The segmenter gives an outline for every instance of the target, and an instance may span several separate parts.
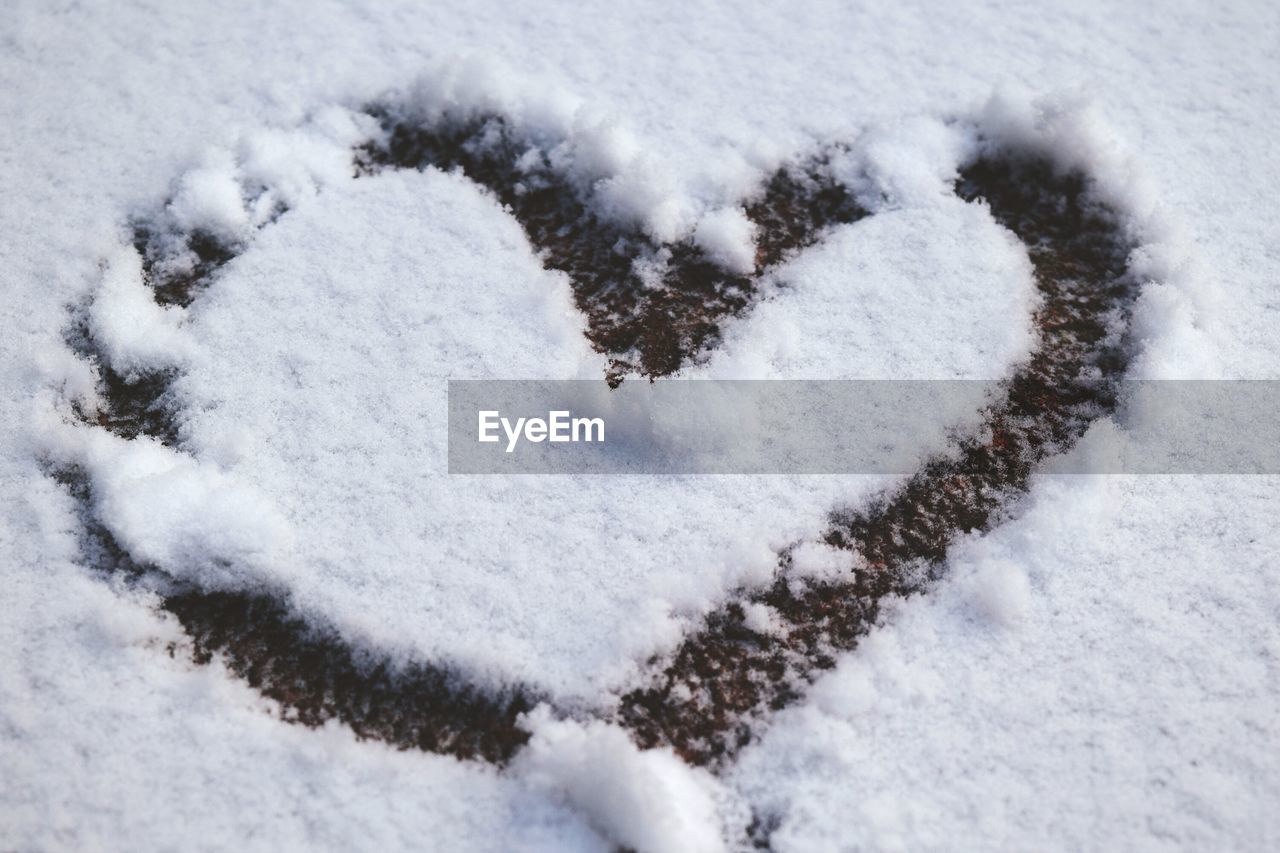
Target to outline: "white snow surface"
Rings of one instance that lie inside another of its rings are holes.
[[[1269,511],[1280,477],[1042,477],[1018,520],[956,549],[949,580],[928,596],[894,606],[884,625],[817,685],[808,703],[777,715],[763,741],[749,748],[730,775],[753,804],[780,819],[772,840],[778,849],[1015,849],[1037,835],[1053,848],[1273,849],[1280,837],[1271,806],[1280,792],[1273,753],[1265,746],[1280,725],[1274,694],[1280,685],[1280,627],[1277,623],[1274,526]]]
[[[203,586],[287,588],[300,607],[364,644],[399,655],[449,658],[490,678],[534,681],[581,710],[603,706],[733,585],[769,571],[771,549],[814,533],[833,504],[862,502],[878,484],[869,478],[454,482],[439,472],[441,378],[600,375],[559,275],[542,270],[519,229],[491,200],[459,178],[431,172],[352,180],[345,151],[370,130],[351,110],[389,90],[411,91],[424,112],[458,103],[496,107],[569,144],[555,152],[612,215],[638,220],[659,240],[691,235],[728,266],[745,264],[751,237],[734,210],[777,163],[830,139],[851,140],[874,217],[837,231],[772,276],[764,304],[731,325],[724,347],[690,376],[1001,376],[1028,348],[1032,293],[1024,254],[987,218],[943,192],[966,137],[945,119],[960,116],[1006,138],[1037,131],[1062,159],[1087,165],[1142,231],[1141,376],[1275,377],[1280,373],[1277,226],[1280,13],[1267,4],[1171,4],[1159,13],[1092,3],[713,6],[656,3],[591,10],[572,4],[99,4],[72,7],[11,3],[0,22],[0,280],[5,298],[0,339],[0,569],[7,589],[0,639],[0,847],[11,848],[646,849],[733,846],[749,811],[774,822],[776,849],[1099,847],[1273,849],[1278,843],[1280,695],[1275,477],[1041,477],[1006,525],[960,546],[936,590],[895,606],[883,625],[715,781],[662,752],[638,753],[602,724],[534,719],[531,750],[509,771],[357,741],[342,725],[315,731],[291,725],[219,665],[189,665],[180,630],[148,597],[81,564],[74,502],[40,468],[45,457],[79,461],[102,490],[95,510],[129,550]],[[63,344],[71,305],[89,305],[89,320],[118,370],[181,367],[188,455],[63,423],[67,400],[94,409],[93,375]],[[191,309],[161,311],[145,302],[122,223],[169,201],[174,228],[202,227],[248,248]],[[806,552],[806,571],[834,571],[833,555]]]
[[[567,798],[606,836],[629,849],[640,851],[687,850],[691,853],[712,853],[728,849],[727,838],[742,834],[744,813],[739,803],[708,771],[689,767],[669,749],[639,750],[619,728],[600,722],[584,724],[553,720],[544,706],[527,715],[533,738],[517,759],[514,771],[535,786]]]
[[[543,270],[513,219],[463,178],[432,171],[350,181],[271,225],[191,309],[188,346],[208,355],[187,367],[175,388],[184,404],[183,438],[203,467],[175,452],[172,468],[208,479],[208,511],[200,512],[197,491],[185,527],[164,524],[177,510],[162,505],[175,486],[147,469],[135,477],[124,457],[108,463],[99,514],[133,555],[212,589],[265,583],[285,586],[301,610],[324,618],[364,645],[432,660],[446,659],[497,680],[519,679],[566,699],[597,705],[635,674],[637,663],[673,646],[689,620],[734,586],[767,578],[776,549],[817,532],[827,508],[856,499],[879,480],[868,478],[739,478],[463,477],[446,474],[447,378],[603,378],[606,360],[588,347],[564,275]],[[945,204],[852,226],[837,244],[857,243],[863,265],[846,254],[823,253],[779,272],[785,283],[759,310],[732,324],[732,335],[708,367],[687,369],[685,376],[831,378],[886,373],[899,360],[908,374],[997,375],[1026,350],[1031,278],[1025,255],[1012,253],[1009,238],[977,207],[959,213]],[[964,315],[966,331],[943,338],[919,332]],[[942,446],[940,428],[972,411],[924,425],[923,446]],[[922,269],[954,283],[946,295],[920,282]],[[235,478],[258,491],[238,497],[226,491]],[[283,541],[291,548],[277,559],[261,555]],[[943,227],[948,212],[962,223],[959,235]],[[94,437],[126,454],[134,444]],[[189,541],[206,544],[209,556],[190,553]],[[839,270],[867,283],[848,288]],[[229,577],[228,561],[250,576]],[[871,281],[891,292],[878,298]]]
[[[257,571],[261,582],[284,584],[301,610],[327,619],[360,644],[422,659],[447,660],[494,681],[520,680],[567,700],[598,705],[609,700],[602,688],[624,686],[640,662],[678,642],[688,618],[706,610],[732,585],[768,578],[777,548],[819,529],[826,508],[879,482],[876,478],[465,476],[447,474],[447,378],[590,378],[603,382],[605,359],[589,348],[564,275],[543,270],[515,221],[465,179],[432,170],[353,181],[269,228],[192,310],[191,333],[201,350],[220,354],[191,366],[176,386],[189,411],[182,431],[197,458],[215,460],[270,499],[288,521],[292,551]],[[210,588],[229,583],[191,560],[160,560],[159,565]],[[122,533],[155,554],[175,532],[137,524]],[[262,527],[263,511],[246,502],[246,538]],[[192,518],[197,536],[209,527],[206,517]]]
[[[163,307],[156,303],[150,290],[144,282],[141,257],[131,248],[122,248],[106,260],[101,284],[88,313],[88,325],[96,341],[100,343],[104,359],[111,368],[127,378],[144,372],[183,366],[192,354],[191,340],[180,332],[181,310],[171,306]]]

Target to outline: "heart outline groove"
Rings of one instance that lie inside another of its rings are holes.
[[[876,624],[884,598],[920,594],[943,573],[948,546],[959,536],[990,530],[1027,490],[1037,465],[1072,446],[1093,421],[1117,410],[1117,383],[1128,367],[1131,350],[1125,332],[1139,288],[1127,262],[1135,243],[1122,230],[1118,212],[1093,197],[1090,177],[1078,169],[1061,169],[1046,151],[989,141],[959,172],[953,191],[968,203],[980,203],[1027,248],[1041,302],[1035,311],[1036,347],[1002,384],[1005,395],[982,411],[982,426],[956,441],[951,454],[930,457],[904,484],[859,510],[831,512],[823,539],[829,545],[857,553],[864,568],[845,581],[800,579],[789,575],[790,553],[783,549],[773,583],[764,588],[735,590],[669,655],[649,662],[650,680],[622,695],[612,718],[642,747],[669,746],[688,763],[716,768],[749,742],[767,716],[802,697],[805,688]],[[367,108],[382,133],[352,151],[352,167],[359,177],[397,169],[457,170],[498,199],[522,227],[546,266],[568,274],[593,347],[610,357],[606,382],[667,376],[716,346],[722,322],[752,309],[763,276],[837,227],[871,215],[829,168],[836,146],[779,168],[743,207],[759,236],[753,273],[726,272],[688,238],[662,247],[638,228],[604,218],[593,209],[592,198],[548,160],[529,164],[527,139],[511,120],[495,113],[425,124],[391,105]],[[399,665],[375,650],[354,647],[333,629],[295,611],[287,597],[258,592],[211,592],[175,582],[159,603],[184,626],[198,664],[219,657],[231,671],[281,706],[286,719],[315,727],[337,718],[361,736],[395,745],[504,764],[529,740],[519,718],[546,698],[518,684],[499,690],[477,686],[454,666],[420,662]],[[111,368],[89,324],[79,316],[65,334],[71,349],[97,366],[104,406],[95,412],[76,411],[82,424],[130,439],[143,435],[180,449],[171,370],[126,376]],[[178,235],[196,263],[176,274],[160,263],[173,232],[157,217],[134,224],[134,243],[156,303],[187,307],[249,243],[234,246],[202,230]],[[133,579],[162,570],[135,562],[94,514],[93,485],[83,469],[50,463],[52,474],[75,495],[84,526],[84,561],[105,576]],[[665,250],[662,288],[640,287],[631,260]],[[782,621],[782,630],[765,635],[748,627],[745,607],[766,604]]]

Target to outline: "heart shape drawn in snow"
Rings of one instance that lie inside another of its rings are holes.
[[[760,716],[787,704],[874,624],[883,598],[918,593],[937,576],[953,539],[991,526],[1044,458],[1071,446],[1094,419],[1110,412],[1131,352],[1123,337],[1137,288],[1122,216],[1073,157],[1078,126],[1062,114],[1018,121],[991,109],[975,120],[907,125],[932,140],[935,161],[894,167],[892,134],[785,164],[739,206],[708,212],[682,240],[657,240],[652,220],[618,209],[635,176],[602,172],[591,134],[524,121],[517,112],[435,98],[430,103],[323,112],[299,131],[266,133],[186,174],[162,212],[136,220],[133,245],[110,258],[95,298],[68,336],[94,377],[67,401],[75,420],[55,429],[48,455],[82,500],[97,560],[156,590],[206,661],[214,653],[304,724],[341,718],[361,735],[434,751],[505,762],[529,739],[520,717],[540,702],[619,723],[641,747],[668,745],[691,764],[716,764],[745,744]],[[1003,397],[970,416],[965,433],[903,482],[844,478],[679,478],[451,477],[443,472],[444,379],[459,378],[767,377],[847,377],[871,346],[887,346],[862,364],[901,360],[914,324],[927,330],[913,345],[974,372],[1010,365]],[[944,337],[931,329],[958,308],[958,292],[971,312]],[[928,269],[968,278],[980,286],[920,281]],[[887,250],[906,245],[912,257],[886,263]]]

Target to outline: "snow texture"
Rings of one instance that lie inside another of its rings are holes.
[[[184,365],[193,353],[192,341],[181,332],[182,312],[179,308],[158,306],[144,281],[141,260],[136,251],[130,248],[121,248],[107,260],[99,289],[88,312],[88,320],[94,339],[99,342],[108,365],[122,375],[128,377]]]
[[[707,771],[690,768],[668,749],[638,750],[623,731],[603,723],[554,722],[542,708],[529,720],[534,736],[528,748],[520,755],[515,772],[534,785],[570,802],[611,840],[625,848],[640,851],[688,850],[692,853],[714,853],[728,849],[717,803],[727,797]]]
[[[739,208],[778,164],[834,139],[852,144],[836,164],[874,216],[837,230],[772,273],[761,305],[729,324],[723,346],[686,376],[999,378],[1030,348],[1033,292],[1025,253],[979,209],[948,197],[957,161],[980,146],[1016,140],[1093,173],[1143,245],[1132,261],[1145,282],[1134,323],[1135,376],[1272,378],[1280,375],[1277,161],[1279,12],[1266,3],[1174,4],[1158,13],[1091,2],[1025,6],[987,0],[976,4],[641,5],[594,10],[567,3],[331,4],[10,4],[0,22],[0,275],[5,294],[0,341],[0,567],[6,590],[0,649],[0,848],[139,849],[684,849],[735,846],[751,813],[779,850],[1076,847],[1275,849],[1280,691],[1275,477],[1041,477],[1002,527],[964,543],[930,594],[897,603],[881,627],[715,780],[663,752],[638,752],[607,724],[531,717],[531,747],[508,771],[359,741],[344,727],[296,727],[217,662],[199,667],[148,589],[103,576],[83,559],[77,503],[47,475],[46,462],[77,463],[98,488],[92,511],[134,555],[205,588],[287,589],[301,609],[365,646],[410,657],[445,658],[495,681],[528,680],[580,713],[603,710],[733,586],[767,578],[777,550],[814,537],[833,505],[864,503],[885,481],[868,478],[453,479],[441,473],[443,378],[601,376],[603,360],[585,346],[564,277],[543,270],[520,230],[493,200],[457,176],[432,172],[353,179],[349,149],[378,130],[359,108],[391,92],[429,117],[450,110],[496,111],[518,119],[610,216],[641,224],[656,240],[694,239],[729,269],[747,269],[754,250]],[[80,310],[116,371],[179,370],[184,452],[77,426],[71,413],[96,411],[95,366],[71,353],[63,334]],[[197,229],[244,250],[207,294],[183,310],[149,303],[124,223],[154,211],[171,270],[193,268],[177,237]],[[805,545],[793,555],[804,573],[839,570],[839,557]]]
[[[430,171],[351,181],[267,230],[192,310],[191,334],[202,350],[222,354],[191,365],[175,386],[188,414],[181,431],[198,458],[218,459],[242,483],[263,492],[288,522],[293,547],[259,573],[261,582],[284,577],[298,607],[335,625],[360,644],[421,659],[446,660],[498,682],[517,679],[551,691],[561,699],[597,705],[635,676],[639,662],[674,645],[688,620],[736,584],[768,576],[774,551],[792,538],[815,534],[829,505],[878,482],[875,478],[649,478],[456,476],[447,474],[447,378],[593,378],[603,382],[605,362],[586,342],[564,275],[543,271],[515,221],[460,176]],[[159,560],[161,567],[215,589],[221,578]],[[262,528],[264,513],[246,501],[239,540]]]

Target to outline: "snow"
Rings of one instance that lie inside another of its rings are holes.
[[[244,237],[250,223],[250,219],[235,171],[235,164],[229,153],[214,150],[208,158],[208,163],[184,175],[169,209],[177,226],[187,232],[204,231],[224,242],[235,244]]]
[[[857,379],[987,379],[999,377],[1000,365],[1011,365],[1030,350],[1033,340],[1030,319],[1036,301],[1029,261],[1010,234],[994,225],[986,211],[953,198],[883,212],[841,229],[825,243],[802,254],[778,270],[765,299],[745,322],[731,323],[722,346],[712,356],[706,373],[716,378]],[[920,332],[947,328],[946,336]],[[992,317],[1019,319],[993,324]]]
[[[686,850],[701,853],[728,850],[717,803],[727,797],[708,771],[690,768],[668,749],[638,750],[623,731],[603,723],[556,722],[541,708],[530,719],[533,738],[518,760],[514,771],[535,785],[569,801],[613,842],[636,851]]]
[[[180,432],[203,466],[172,452],[163,477],[88,454],[95,483],[102,479],[96,513],[133,556],[211,589],[226,588],[238,573],[241,586],[286,585],[299,609],[334,625],[359,644],[411,658],[448,661],[496,682],[518,679],[571,704],[600,706],[635,679],[642,661],[673,648],[689,622],[732,588],[767,577],[776,549],[817,534],[827,509],[865,494],[884,481],[873,478],[528,478],[459,477],[446,474],[445,381],[449,378],[602,378],[606,361],[588,347],[563,274],[543,271],[514,220],[463,178],[431,171],[346,180],[266,229],[191,308],[188,346],[213,355],[189,366],[174,387],[185,413]],[[953,200],[928,206],[935,229],[891,213],[846,229],[838,241],[872,257],[864,279],[891,288],[887,296],[849,289],[846,276],[865,272],[846,256],[822,251],[785,268],[778,297],[735,323],[721,354],[686,375],[833,378],[947,366],[946,376],[998,375],[1029,347],[1030,269],[984,212]],[[917,447],[939,449],[958,412],[926,430]],[[931,330],[954,317],[966,316],[966,332],[938,339]],[[759,356],[757,341],[785,346],[785,356]],[[941,223],[957,218],[969,234],[946,236]],[[929,286],[938,273],[954,282],[946,295]],[[887,352],[865,346],[877,334],[889,338]],[[974,261],[965,269],[960,244],[971,246]],[[945,234],[936,240],[917,240],[919,231]]]
[[[599,705],[610,700],[601,690],[623,686],[646,657],[675,645],[688,618],[711,607],[718,594],[772,569],[771,553],[790,538],[814,533],[837,496],[876,485],[874,478],[780,479],[663,479],[459,477],[446,473],[447,378],[603,378],[605,361],[587,345],[563,275],[542,270],[517,225],[489,198],[456,175],[396,173],[351,182],[269,228],[192,309],[191,334],[201,350],[221,354],[191,366],[175,386],[188,411],[181,432],[197,457],[227,458],[221,449],[244,438],[225,475],[266,496],[287,524],[292,547],[272,564],[245,564],[246,584],[286,578],[296,604],[370,647],[412,657],[451,661],[495,681],[519,680],[553,692],[561,700]],[[215,588],[184,552],[179,566],[154,549],[145,553],[167,570]],[[256,535],[270,515],[246,499],[238,523]],[[206,517],[197,511],[193,531],[156,531],[155,536],[201,537]],[[128,532],[100,512],[105,524],[128,541]]]
[[[789,551],[792,562],[792,568],[797,578],[829,579],[845,575],[850,571],[856,571],[856,559],[847,552],[839,550],[821,542],[810,541],[801,543]]]
[[[15,570],[7,588],[10,604],[1,627],[7,648],[23,650],[0,661],[0,701],[4,710],[0,741],[0,828],[6,845],[18,849],[139,847],[225,849],[412,847],[427,838],[444,847],[486,850],[608,850],[608,846],[575,812],[484,766],[431,755],[399,752],[376,743],[359,742],[342,726],[313,731],[280,722],[259,695],[217,665],[190,666],[182,632],[174,621],[159,618],[147,598],[108,583],[76,564],[77,533],[69,497],[49,480],[32,480],[28,494],[6,515],[4,546]]]
[[[174,307],[162,307],[156,303],[144,281],[141,260],[134,248],[120,248],[107,260],[101,283],[88,312],[88,324],[95,341],[99,342],[108,365],[122,376],[133,376],[183,365],[193,354],[191,341],[180,332],[183,311]]]
[[[1006,627],[1015,626],[1029,614],[1031,592],[1027,576],[1019,563],[1013,561],[993,562],[984,565],[973,579],[973,597],[979,611],[994,623]]]
[[[930,594],[897,604],[867,641],[714,782],[664,753],[637,753],[600,722],[540,721],[523,769],[503,770],[356,741],[341,725],[314,731],[278,721],[262,698],[218,665],[190,665],[180,630],[148,597],[79,563],[76,507],[40,466],[43,457],[80,462],[103,490],[93,509],[131,551],[207,587],[287,586],[302,608],[383,652],[454,659],[494,680],[530,679],[584,713],[602,709],[733,585],[765,576],[775,550],[813,536],[835,502],[862,503],[883,480],[703,479],[452,483],[424,460],[438,459],[438,378],[455,374],[569,376],[597,371],[559,276],[543,271],[511,219],[465,181],[436,173],[352,180],[346,151],[375,130],[357,108],[394,89],[424,110],[493,109],[520,119],[611,215],[639,222],[659,240],[692,237],[742,269],[750,242],[735,211],[779,161],[833,140],[851,141],[847,175],[875,216],[840,229],[775,272],[758,309],[736,321],[699,376],[999,377],[1027,349],[1032,296],[1024,254],[979,210],[948,198],[946,187],[974,120],[997,138],[1028,140],[1096,173],[1147,244],[1135,259],[1147,283],[1135,319],[1142,377],[1280,375],[1275,128],[1279,14],[1266,4],[1174,5],[1157,14],[1090,3],[987,3],[947,6],[705,6],[657,3],[590,11],[570,3],[347,6],[278,4],[12,4],[0,25],[0,280],[4,289],[0,342],[0,569],[7,593],[0,642],[0,847],[354,848],[547,849],[670,848],[675,837],[732,845],[745,807],[777,819],[776,849],[1079,846],[1275,848],[1280,771],[1269,747],[1280,733],[1274,477],[1042,477],[999,529],[964,544]],[[63,344],[72,307],[82,307],[118,371],[181,366],[186,454],[61,423],[71,400],[93,411],[92,370]],[[205,298],[183,311],[147,304],[121,225],[171,200],[161,236],[197,228],[249,246]],[[472,512],[491,512],[492,527],[465,523]]]
[[[64,456],[60,447],[48,447],[54,456],[81,465],[94,485],[94,511],[125,550],[141,563],[165,566],[173,577],[198,580],[205,588],[224,589],[257,586],[265,578],[275,580],[270,568],[278,561],[275,553],[292,538],[288,523],[265,497],[213,466],[176,453],[147,437],[127,441],[104,432],[79,429],[63,439],[77,446]],[[51,424],[49,433],[61,432]]]
[[[880,630],[818,685],[809,704],[779,714],[762,743],[749,749],[732,775],[752,803],[782,818],[773,838],[775,850],[1008,848],[1039,834],[1057,848],[1111,847],[1184,849],[1218,845],[1244,849],[1271,849],[1280,835],[1269,806],[1280,793],[1270,743],[1280,727],[1275,696],[1280,631],[1274,618],[1277,550],[1268,508],[1278,484],[1276,477],[1183,477],[1057,476],[1041,478],[1018,519],[964,544],[952,561],[950,579],[927,596],[899,603]]]
[[[755,257],[754,226],[741,208],[726,208],[707,213],[699,222],[694,233],[694,242],[716,262],[728,270],[740,274],[749,274],[755,270]]]

